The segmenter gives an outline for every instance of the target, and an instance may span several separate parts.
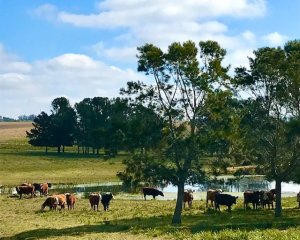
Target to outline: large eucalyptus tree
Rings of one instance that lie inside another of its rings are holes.
[[[155,111],[163,117],[167,126],[163,129],[164,137],[159,150],[161,156],[154,169],[165,179],[178,186],[177,200],[172,223],[181,223],[182,202],[185,184],[193,177],[193,172],[199,168],[199,160],[201,156],[201,145],[204,141],[201,140],[206,136],[201,134],[205,121],[203,121],[204,113],[207,113],[207,99],[216,89],[220,90],[228,79],[227,73],[228,68],[221,65],[223,59],[226,53],[226,51],[220,47],[218,43],[213,41],[199,42],[199,49],[193,41],[187,41],[182,44],[177,42],[172,43],[165,52],[158,47],[152,44],[146,44],[138,48],[138,71],[143,72],[152,77],[152,83],[147,84],[140,82],[129,82],[126,89],[120,90],[124,94],[128,94],[136,97],[136,101],[154,107]]]

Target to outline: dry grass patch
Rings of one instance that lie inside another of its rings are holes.
[[[5,142],[11,140],[17,140],[26,138],[26,131],[29,131],[32,127],[33,129],[32,122],[0,122],[0,142]]]

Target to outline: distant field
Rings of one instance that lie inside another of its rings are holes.
[[[5,142],[11,140],[17,140],[26,138],[26,131],[29,131],[33,126],[32,127],[32,122],[0,122],[0,142]]]

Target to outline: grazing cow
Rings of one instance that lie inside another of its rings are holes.
[[[19,195],[20,195],[20,198],[21,200],[22,194],[31,194],[31,197],[35,196],[35,189],[33,185],[22,185],[20,186],[16,186],[16,190]]]
[[[59,205],[59,201],[58,197],[53,196],[49,196],[49,198],[48,196],[43,204],[42,203],[41,210],[43,210],[47,205],[50,209],[51,210],[56,210],[57,205]]]
[[[64,194],[57,194],[59,195],[55,195],[51,196],[54,197],[58,199],[58,203],[55,207],[56,210],[57,205],[61,206],[61,209],[64,209],[66,204],[66,195]]]
[[[276,193],[275,189],[273,189],[269,191],[262,191],[261,194],[260,199],[261,197],[261,203],[263,208],[265,208],[267,204],[269,210],[271,205],[272,209],[274,209],[274,203],[273,203],[275,200],[275,193]]]
[[[154,200],[156,196],[161,195],[159,196],[164,196],[163,192],[154,188],[150,187],[144,187],[143,186],[142,191],[144,195],[144,199],[146,200],[146,195],[152,195],[153,197]]]
[[[66,193],[65,192],[66,198],[66,202],[68,207],[68,211],[69,210],[73,209],[74,211],[74,207],[76,200],[76,198],[74,194]]]
[[[236,204],[236,199],[239,198],[228,194],[216,194],[215,199],[215,209],[220,211],[220,205],[224,205],[228,207],[228,212],[231,212],[231,206],[234,204]]]
[[[300,191],[297,195],[297,201],[299,205],[299,209],[300,207]]]
[[[107,211],[109,209],[109,205],[111,200],[115,198],[114,197],[112,193],[110,192],[106,193],[105,193],[101,195],[102,197],[101,202],[104,208],[104,211]]]
[[[185,207],[186,202],[187,202],[190,209],[192,206],[193,198],[194,200],[193,193],[195,191],[189,190],[185,191],[184,192],[183,201],[184,205],[184,209]]]
[[[211,204],[210,203],[211,207],[214,207],[215,203],[215,199],[216,195],[222,193],[222,190],[221,189],[213,190],[215,189],[210,189],[207,191],[206,204],[206,208],[208,208],[208,200],[209,202],[210,200]]]
[[[245,191],[244,194],[244,209],[246,209],[248,207],[248,203],[252,203],[253,207],[253,209],[257,209],[257,207],[260,203],[260,198],[261,192],[259,191]]]
[[[98,210],[99,203],[101,199],[101,195],[98,193],[91,193],[89,196],[89,201],[92,209],[99,211]]]

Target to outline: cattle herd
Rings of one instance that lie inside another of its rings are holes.
[[[50,210],[56,210],[59,205],[62,210],[67,206],[68,210],[73,210],[76,200],[75,195],[71,193],[57,194],[49,196],[48,195],[48,191],[51,187],[51,183],[34,183],[33,184],[25,183],[15,187],[20,199],[21,199],[23,194],[31,195],[31,197],[36,196],[36,192],[39,192],[40,196],[47,196],[47,197],[41,207],[41,210],[48,206]],[[253,209],[257,209],[259,205],[263,208],[274,208],[274,204],[276,193],[275,189],[271,189],[270,191],[254,191],[248,190],[244,192],[244,209],[249,208],[249,204],[252,204]],[[229,212],[231,212],[232,205],[237,203],[236,202],[237,197],[227,194],[222,193],[222,189],[208,189],[206,196],[206,208],[212,207],[220,211],[220,205],[227,206]],[[89,202],[92,209],[98,211],[100,201],[105,211],[109,210],[110,201],[115,198],[111,192],[101,194],[97,192],[89,194]],[[160,196],[164,197],[164,193],[156,188],[150,187],[143,187],[142,191],[145,201],[148,194],[154,198]],[[191,208],[194,198],[192,190],[185,190],[183,196],[183,207],[185,208],[187,202],[189,208]],[[300,191],[297,195],[297,200],[300,209]]]

